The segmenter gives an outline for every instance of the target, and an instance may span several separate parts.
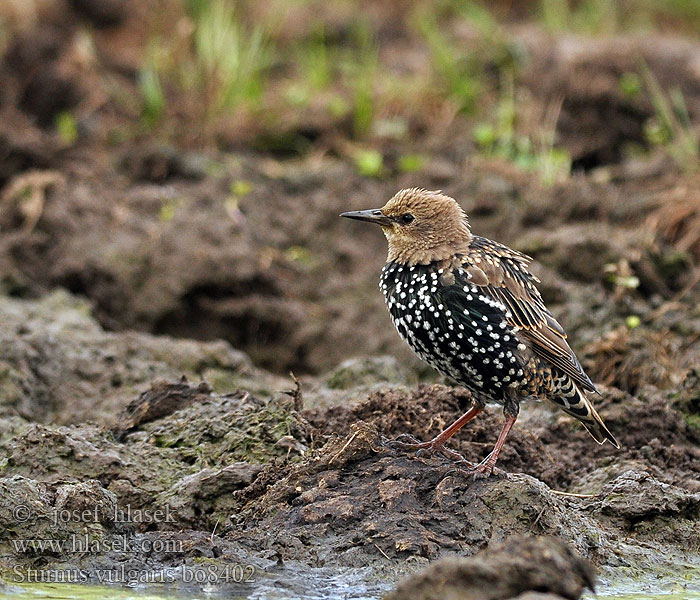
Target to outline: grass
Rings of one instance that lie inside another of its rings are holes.
[[[482,74],[482,67],[476,56],[461,49],[446,36],[433,15],[427,12],[422,12],[416,15],[415,20],[418,31],[429,48],[433,69],[438,79],[437,84],[457,105],[460,112],[472,114],[476,111],[477,102],[483,91]]]
[[[296,60],[302,79],[309,89],[317,91],[326,89],[331,85],[334,75],[332,66],[337,60],[336,48],[327,41],[323,23],[319,23],[310,36],[298,43],[295,53]]]
[[[549,186],[569,176],[571,168],[571,159],[565,150],[555,147],[556,125],[563,98],[559,99],[548,107],[536,136],[519,132],[519,123],[517,111],[516,90],[512,75],[506,75],[502,80],[500,97],[496,107],[495,120],[478,123],[473,130],[473,138],[480,150],[488,156],[494,156],[506,159],[524,171],[537,172],[543,185]]]
[[[362,137],[369,133],[375,116],[375,105],[374,88],[378,65],[379,48],[368,25],[361,21],[355,27],[352,34],[353,44],[343,64],[346,75],[346,79],[352,100],[351,109],[353,125],[353,131],[356,137]]]
[[[700,150],[697,138],[693,131],[690,117],[682,91],[679,87],[672,87],[667,91],[663,90],[653,73],[646,64],[642,64],[641,69],[643,80],[647,89],[651,103],[654,109],[654,117],[646,124],[645,133],[647,140],[654,146],[663,147],[678,166],[686,172],[692,172],[697,170],[700,157]]]
[[[580,33],[613,33],[621,27],[621,16],[617,2],[608,0],[587,0],[574,4],[567,0],[540,0],[540,17],[545,27],[551,31],[557,32],[564,31],[574,31]]]
[[[335,73],[333,66],[336,61],[336,48],[326,41],[324,26],[321,22],[310,36],[297,42],[292,53],[295,70],[295,76],[285,91],[285,98],[291,106],[300,107],[305,107],[311,104],[313,96],[327,90],[333,82]]]
[[[663,28],[666,23],[672,23],[675,29],[678,25],[696,34],[700,29],[700,3],[695,0],[632,0],[625,2],[618,0],[540,0],[537,15],[541,23],[548,29],[555,32],[570,31],[586,34],[611,34],[638,31],[651,31]]]
[[[560,102],[555,97],[538,124],[524,118],[531,113],[532,99],[520,94],[518,78],[526,57],[515,47],[500,19],[505,15],[503,6],[470,0],[440,0],[430,7],[419,3],[398,18],[404,20],[392,31],[412,42],[408,57],[396,56],[396,47],[382,38],[387,26],[370,21],[365,14],[348,12],[337,18],[328,18],[311,2],[285,3],[280,0],[263,2],[263,10],[231,0],[170,0],[183,10],[180,17],[158,21],[139,73],[140,117],[147,128],[160,127],[165,135],[177,129],[172,119],[186,119],[196,142],[228,122],[225,140],[235,137],[239,123],[249,127],[254,139],[273,138],[297,155],[311,151],[318,138],[328,143],[327,129],[360,141],[363,151],[341,151],[363,175],[375,177],[388,174],[382,152],[367,153],[375,141],[398,146],[390,171],[408,173],[422,170],[424,159],[409,152],[408,142],[431,131],[471,128],[479,150],[487,155],[504,158],[527,171],[536,172],[546,186],[567,176],[572,163],[567,153],[555,145],[555,134]],[[646,0],[613,1],[593,0],[539,0],[533,4],[540,24],[551,30],[607,33],[669,18],[700,19],[700,3],[679,0],[657,3]],[[646,133],[651,144],[666,148],[683,169],[690,169],[698,157],[683,96],[679,89],[662,90],[647,75],[630,72],[620,77],[620,92],[631,99],[648,92],[656,111]],[[71,137],[67,119],[61,136]],[[310,135],[296,133],[308,125]]]
[[[142,120],[147,126],[152,127],[162,118],[167,106],[167,102],[159,74],[158,53],[157,49],[160,45],[153,39],[149,45],[146,59],[139,74],[138,84],[142,99],[142,109],[141,116]]]
[[[247,27],[239,20],[235,9],[235,5],[225,0],[212,0],[198,3],[198,7],[194,12],[195,25],[193,35],[195,80],[198,87],[203,91],[209,107],[213,112],[234,108],[242,102],[255,102],[260,99],[263,91],[264,73],[270,63],[270,51],[269,42],[259,26]]]
[[[149,127],[156,125],[167,112],[169,98],[164,89],[171,87],[195,100],[197,107],[205,119],[231,112],[242,104],[253,108],[259,105],[265,88],[266,74],[272,59],[272,43],[259,26],[249,26],[243,21],[236,8],[236,4],[227,0],[187,0],[185,4],[191,25],[183,40],[169,32],[157,34],[150,39],[138,80],[142,101],[142,121]]]

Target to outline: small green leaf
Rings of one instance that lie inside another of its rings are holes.
[[[408,173],[419,171],[424,167],[426,160],[423,155],[415,154],[407,154],[399,157],[398,162],[398,167],[400,171]]]
[[[308,106],[311,98],[309,89],[300,84],[291,84],[284,93],[285,100],[291,105],[297,107],[301,107]]]
[[[383,172],[383,155],[377,150],[361,150],[356,153],[354,158],[356,168],[359,174],[368,177],[380,177]]]
[[[349,104],[340,96],[334,95],[328,101],[327,105],[327,109],[329,113],[332,117],[337,119],[342,118],[346,116],[350,110]]]
[[[141,93],[143,102],[142,113],[142,119],[148,126],[152,126],[160,120],[166,107],[167,102],[165,96],[160,80],[159,74],[153,65],[142,70],[139,75],[139,86]]]
[[[159,216],[161,221],[165,222],[169,222],[174,218],[176,210],[176,202],[171,199],[167,199],[162,202]]]
[[[632,275],[630,276],[618,276],[616,280],[616,285],[630,289],[635,289],[639,286],[640,282],[638,277]]]
[[[639,316],[635,315],[629,315],[626,319],[626,325],[629,329],[633,329],[641,325],[641,320]]]
[[[495,144],[497,136],[494,126],[488,123],[479,123],[474,128],[472,132],[473,138],[474,140],[481,149],[489,149]]]
[[[622,94],[629,98],[633,98],[638,97],[642,90],[643,84],[641,77],[637,73],[631,72],[624,72],[619,79],[619,87]]]
[[[252,183],[246,180],[236,180],[231,183],[230,190],[233,195],[240,198],[252,192],[253,188]]]
[[[58,134],[63,142],[70,145],[74,144],[77,140],[78,136],[78,128],[75,119],[71,113],[67,111],[62,111],[57,114],[55,118],[55,124]]]

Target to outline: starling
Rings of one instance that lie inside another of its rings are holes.
[[[528,271],[531,258],[494,241],[472,234],[467,215],[455,200],[439,192],[414,188],[400,191],[380,209],[346,212],[340,216],[379,224],[388,240],[388,258],[381,275],[380,286],[393,322],[400,335],[419,356],[438,371],[472,391],[473,403],[470,409],[431,441],[401,444],[414,448],[441,452],[449,457],[466,462],[459,454],[445,447],[447,440],[482,411],[487,402],[503,405],[505,422],[491,453],[479,465],[467,464],[475,476],[487,477],[491,474],[506,438],[518,415],[522,399],[547,399],[580,421],[594,439],[600,444],[607,440],[618,449],[618,444],[584,393],[599,392],[584,371],[568,343],[565,331],[545,306],[536,285],[540,281]]]

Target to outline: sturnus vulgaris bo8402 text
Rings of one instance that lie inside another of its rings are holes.
[[[440,451],[452,458],[466,462],[459,454],[444,447],[447,440],[482,411],[486,403],[495,402],[504,406],[505,423],[492,451],[480,464],[468,466],[475,476],[490,476],[506,438],[518,415],[520,402],[526,398],[546,399],[580,421],[598,443],[608,441],[618,448],[618,444],[584,393],[597,391],[568,344],[565,331],[545,306],[536,285],[540,281],[528,271],[530,258],[499,243],[472,234],[467,215],[455,200],[441,193],[408,188],[399,192],[380,209],[346,212],[340,216],[380,225],[388,240],[388,260],[382,271],[380,285],[393,322],[400,335],[420,357],[441,373],[469,389],[474,399],[472,407],[431,441],[402,444],[414,448]]]

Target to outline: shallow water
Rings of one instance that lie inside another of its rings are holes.
[[[255,600],[320,600],[341,598],[349,600],[377,600],[394,586],[386,580],[378,581],[371,571],[364,569],[307,569],[303,571],[287,569],[268,571],[252,585],[209,586],[201,589],[161,585],[147,585],[128,587],[70,584],[29,583],[15,584],[7,582],[7,589],[0,588],[0,600],[202,600],[216,598]],[[611,600],[647,600],[651,598],[659,598],[665,600],[700,600],[700,579],[681,577],[686,580],[679,584],[667,577],[661,580],[654,578],[644,582],[637,579],[613,582],[603,579],[596,590],[596,594],[588,593],[583,596],[584,600],[604,599]]]
[[[87,600],[188,600],[220,598],[254,600],[286,600],[292,598],[300,600],[319,600],[341,598],[349,600],[375,600],[391,589],[394,585],[387,581],[376,581],[376,573],[368,569],[306,569],[302,571],[297,569],[277,569],[260,574],[254,584],[238,585],[213,585],[202,588],[190,587],[174,584],[153,584],[130,587],[106,586],[83,584],[25,583],[15,584],[8,582],[8,588],[4,591],[0,587],[0,600],[33,600],[38,599]]]

